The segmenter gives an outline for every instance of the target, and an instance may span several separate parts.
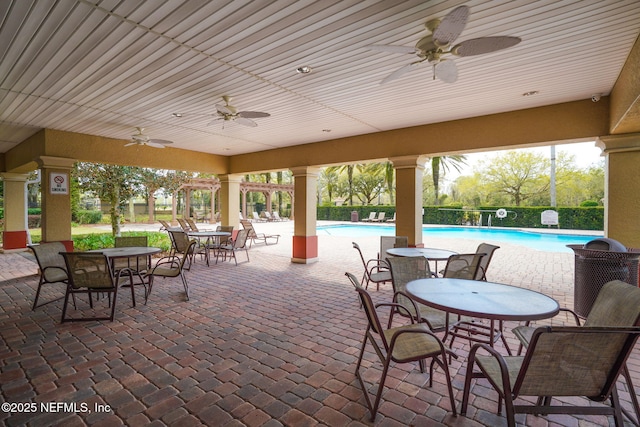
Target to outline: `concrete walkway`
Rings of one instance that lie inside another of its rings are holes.
[[[256,245],[249,251],[250,261],[240,252],[238,266],[225,261],[208,267],[199,259],[187,274],[191,299],[186,302],[179,280],[157,280],[147,305],[133,307],[129,290],[118,293],[115,322],[59,323],[62,301],[30,311],[38,280],[36,265],[28,255],[0,254],[0,387],[2,403],[37,403],[36,412],[0,413],[0,422],[10,426],[26,425],[103,426],[123,425],[298,426],[404,426],[408,425],[491,426],[507,425],[497,413],[497,395],[481,380],[472,389],[472,400],[467,417],[451,415],[442,371],[435,372],[433,388],[428,387],[428,374],[421,374],[414,363],[392,367],[376,422],[372,424],[354,370],[366,323],[355,293],[343,273],[362,274],[362,264],[351,244],[353,238],[319,235],[319,262],[308,265],[291,264],[293,223],[289,222],[254,224],[258,232],[282,234],[278,245]],[[562,306],[573,307],[573,254],[532,251],[517,245],[499,244],[488,273],[489,280],[535,289],[556,298]],[[607,426],[612,420],[602,416],[520,416],[517,421],[528,426]],[[459,339],[453,347],[460,357],[451,365],[456,403],[461,401],[468,344]],[[425,245],[463,252],[475,252],[477,240],[443,239]],[[377,379],[382,369],[370,347],[365,358],[367,382]],[[376,256],[379,244],[377,236],[356,239],[368,259]],[[372,295],[378,302],[391,300],[391,287],[388,283]],[[640,385],[640,361],[636,355],[629,363],[635,383]],[[629,407],[629,395],[623,380],[618,384],[625,407]],[[61,289],[45,291],[43,299],[61,295]],[[516,339],[508,332],[510,347],[517,348]],[[139,226],[157,231],[159,226]],[[507,323],[507,332],[516,324]],[[563,323],[561,316],[553,324]]]

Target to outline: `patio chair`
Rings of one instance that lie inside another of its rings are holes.
[[[383,211],[384,212],[379,212],[377,217],[372,219],[371,221],[374,222],[384,222],[385,217],[386,213]]]
[[[413,301],[406,292],[406,286],[409,281],[420,279],[428,279],[433,277],[427,259],[421,256],[416,257],[390,257],[386,260],[390,268],[392,282],[394,293],[393,302],[406,307],[409,315],[415,321],[421,321],[427,324],[432,332],[437,332],[444,331],[447,326],[447,313],[443,311]],[[396,313],[406,316],[407,312],[398,309]]]
[[[180,277],[185,291],[186,300],[189,300],[189,295],[188,284],[185,276],[184,269],[185,263],[188,258],[193,252],[197,244],[195,240],[190,241],[183,257],[172,255],[159,259],[155,266],[146,273],[149,285],[149,290],[148,294],[150,295],[154,282],[154,277],[171,278]]]
[[[69,278],[60,322],[73,321],[108,320],[113,321],[115,313],[116,300],[118,287],[123,283],[123,270],[114,275],[109,260],[104,254],[97,252],[63,252],[62,255],[64,259]],[[70,318],[66,317],[69,297],[71,295],[75,297],[76,294],[87,294],[89,301],[89,305],[94,314],[94,304],[92,295],[105,293],[109,293],[108,303],[111,308],[109,316],[77,317]],[[113,293],[113,299],[110,298]]]
[[[280,216],[278,211],[273,211],[272,214],[273,219],[276,221],[285,221],[289,219],[289,218]]]
[[[487,271],[494,252],[501,247],[494,245],[486,243],[482,243],[477,247],[476,254],[484,254],[480,261],[477,273],[476,272],[475,280],[481,280],[486,281],[486,271]]]
[[[253,211],[252,214],[252,218],[254,221],[263,222],[266,220],[260,216],[257,212]]]
[[[481,260],[485,254],[472,253],[468,254],[459,254],[451,255],[448,260],[444,270],[442,273],[442,277],[449,278],[453,278],[473,280],[476,278],[480,266]]]
[[[196,231],[194,232],[203,231],[207,231],[211,229],[203,229],[199,228],[194,220],[190,218],[186,218],[188,219],[185,219],[190,230],[188,231]]]
[[[395,223],[396,221],[396,212],[394,212],[393,217],[385,220],[387,221],[385,222]]]
[[[377,212],[370,212],[369,216],[368,218],[364,218],[360,221],[365,222],[372,222],[375,218],[376,220]]]
[[[169,230],[169,234],[172,245],[170,255],[182,254],[188,258],[188,265],[186,269],[189,270],[195,258],[195,255],[200,255],[205,258],[208,267],[209,265],[209,249],[205,246],[200,246],[197,244],[192,251],[188,252],[189,245],[191,241],[185,231]]]
[[[164,220],[158,220],[159,223],[160,221],[161,226],[159,231],[164,231],[169,229],[173,227],[166,221]]]
[[[374,304],[369,293],[358,283],[357,278],[350,273],[345,274],[356,289],[365,312],[368,322],[355,371],[371,415],[371,421],[375,420],[389,369],[392,362],[396,364],[414,362],[418,360],[421,372],[424,372],[424,359],[431,358],[429,381],[429,387],[433,385],[434,364],[440,366],[444,372],[446,379],[452,413],[456,416],[456,410],[450,374],[446,354],[455,355],[431,332],[426,324],[419,322],[396,327],[383,328],[377,310],[382,307],[389,307],[389,325],[391,325],[395,310],[407,310],[397,303],[390,303]],[[365,350],[368,342],[372,345],[382,364],[383,368],[373,403],[360,371]],[[378,340],[382,345],[378,345]]]
[[[631,324],[635,326],[640,325],[640,314],[638,310],[639,299],[638,292],[630,290],[636,287],[620,281],[614,281],[603,285],[589,314],[584,323],[584,327],[617,327]],[[626,362],[622,372],[630,392],[631,402],[636,414],[634,418],[626,409],[622,408],[623,413],[637,426],[640,422],[640,406]],[[520,343],[517,355],[521,354],[523,348],[528,348],[536,328],[529,323],[515,327],[512,331]],[[576,326],[581,326],[580,316],[572,310],[567,308],[559,308],[563,312],[573,320]],[[632,294],[632,299],[627,298],[628,293]]]
[[[408,236],[380,236],[380,250],[378,254],[378,259],[384,260],[388,257],[387,250],[393,248],[404,248],[408,247]]]
[[[43,285],[56,284],[60,284],[61,291],[68,284],[68,277],[65,262],[61,253],[67,250],[62,242],[49,242],[35,245],[27,245],[33,252],[39,267],[40,277],[33,304],[32,310],[55,301],[62,299],[64,295],[54,299],[38,305],[38,301]]]
[[[623,426],[623,416],[616,386],[617,377],[625,371],[625,364],[640,334],[640,289],[620,281],[612,281],[603,287],[593,307],[598,318],[607,320],[607,325],[597,325],[592,322],[588,325],[564,327],[544,326],[535,329],[530,338],[525,356],[503,356],[485,344],[474,345],[469,354],[462,402],[461,413],[465,415],[468,404],[471,383],[474,378],[486,378],[499,395],[498,413],[501,413],[501,403],[505,401],[507,424],[515,427],[515,413],[541,414],[593,414],[613,415],[616,426]],[[559,397],[583,397],[602,404],[595,405],[589,401],[583,405],[573,404],[551,405],[552,398]],[[520,397],[538,397],[536,403],[527,405],[515,405],[514,400]],[[481,349],[489,355],[477,353]],[[611,406],[605,405],[607,400],[611,400]],[[473,371],[476,365],[480,371]]]
[[[360,283],[367,289],[370,282],[376,283],[376,289],[379,290],[379,285],[382,283],[391,282],[391,274],[388,268],[386,261],[378,259],[370,259],[366,261],[358,244],[352,241],[353,248],[357,250],[362,261],[364,269],[363,277]]]
[[[178,223],[180,227],[183,231],[190,231],[191,229],[189,225],[185,219],[181,218],[177,218]]]
[[[241,251],[245,251],[247,258],[247,262],[249,262],[248,248],[246,246],[248,235],[248,229],[242,229],[237,232],[235,239],[230,239],[226,244],[221,246],[218,251],[216,255],[216,263],[219,255],[223,254],[225,260],[227,258],[227,254],[231,258],[233,258],[237,267],[238,264],[236,254],[236,252]]]
[[[279,240],[280,235],[268,235],[264,233],[257,233],[254,228],[252,223],[246,220],[241,220],[240,222],[243,228],[248,230],[249,247],[251,247],[253,243],[257,242],[261,242],[268,246],[270,240],[275,240],[272,244],[277,244]]]

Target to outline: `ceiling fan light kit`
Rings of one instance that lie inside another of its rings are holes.
[[[438,79],[446,83],[454,83],[458,77],[457,67],[454,61],[446,56],[451,55],[461,57],[479,55],[493,52],[511,47],[520,43],[521,39],[517,37],[507,36],[497,36],[476,38],[464,41],[452,47],[451,44],[460,36],[466,25],[470,9],[466,6],[460,6],[450,11],[443,19],[434,19],[427,22],[425,26],[431,33],[421,38],[413,48],[403,46],[385,45],[371,45],[368,49],[393,53],[412,54],[417,56],[418,60],[404,66],[394,72],[381,81],[381,85],[397,79],[408,73],[416,65],[426,61],[433,66],[433,79]]]

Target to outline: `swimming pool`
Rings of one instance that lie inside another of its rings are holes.
[[[601,236],[568,234],[529,231],[525,230],[478,227],[428,227],[423,227],[423,242],[429,242],[439,238],[455,238],[472,239],[489,243],[503,242],[525,246],[539,251],[556,252],[573,252],[565,245],[574,244],[583,244]],[[327,235],[351,237],[395,235],[395,226],[383,226],[355,224],[346,224],[342,225],[317,226],[318,235]]]

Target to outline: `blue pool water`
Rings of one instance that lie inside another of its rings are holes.
[[[423,241],[427,247],[429,242],[434,242],[434,239],[443,238],[455,238],[472,239],[489,243],[497,243],[502,242],[521,245],[540,251],[557,252],[573,252],[565,245],[574,244],[581,245],[600,236],[553,233],[543,233],[514,229],[506,229],[471,227],[423,227]],[[350,237],[377,236],[387,235],[391,236],[395,235],[395,226],[377,226],[344,224],[346,225],[339,225],[317,226],[318,235],[328,235]]]

